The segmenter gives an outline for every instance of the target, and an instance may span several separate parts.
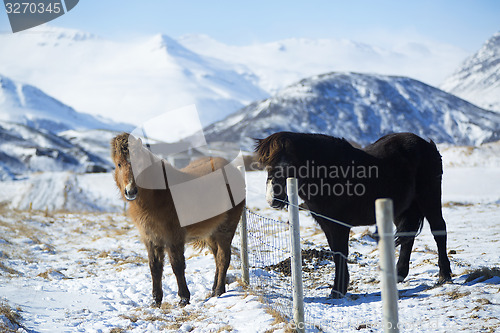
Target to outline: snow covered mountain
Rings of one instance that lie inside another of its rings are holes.
[[[0,75],[0,120],[15,123],[23,124],[32,128],[55,134],[68,130],[79,130],[102,129],[115,131],[128,130],[134,129],[132,125],[121,123],[117,123],[79,112],[55,99],[34,86],[14,81],[5,76]]]
[[[252,138],[262,138],[278,131],[311,132],[322,133],[345,138],[363,145],[374,141],[383,135],[393,132],[410,131],[439,143],[447,143],[465,145],[475,145],[500,139],[500,115],[482,109],[443,91],[410,78],[352,73],[330,73],[305,79],[280,91],[271,98],[251,104],[225,119],[207,127],[204,132],[209,141],[221,141],[240,142],[244,150],[251,150],[254,144]]]
[[[35,85],[64,103],[84,112],[138,125],[162,113],[195,103],[205,125],[220,119],[257,99],[266,98],[270,95],[258,86],[256,76],[243,66],[237,66],[190,51],[170,37],[161,34],[143,37],[136,37],[126,41],[116,42],[73,30],[43,26],[32,29],[26,33],[0,34],[0,72],[9,77]]]
[[[334,71],[350,71],[391,75],[409,76],[434,85],[441,83],[460,63],[468,55],[465,51],[457,47],[424,40],[418,40],[410,38],[389,43],[366,42],[331,38],[325,39],[291,38],[272,42],[262,43],[256,43],[249,45],[228,45],[205,35],[184,35],[178,39],[180,43],[199,54],[219,59],[229,64],[239,65],[243,71],[250,69],[258,78],[259,85],[270,93],[274,93],[304,78]]]
[[[465,60],[461,66],[441,85],[441,89],[454,94],[486,109],[500,112],[500,31],[486,41],[479,51]]]
[[[47,171],[100,172],[110,171],[113,166],[109,156],[109,142],[112,136],[121,131],[130,131],[135,127],[128,124],[115,122],[79,112],[48,95],[36,87],[14,81],[0,74],[0,180],[15,179],[32,172]]]

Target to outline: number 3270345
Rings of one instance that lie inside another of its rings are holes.
[[[7,14],[29,14],[29,13],[33,14],[40,13],[38,14],[46,13],[50,13],[59,14],[62,10],[61,3],[50,3],[52,2],[46,3],[42,2],[36,3],[32,2],[28,2],[18,3],[20,2],[12,3],[6,2],[5,5]]]

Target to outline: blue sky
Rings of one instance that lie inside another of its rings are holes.
[[[452,44],[470,52],[477,50],[485,40],[500,29],[500,0],[428,0],[412,1],[380,0],[376,1],[362,0],[345,1],[323,0],[310,1],[254,0],[245,2],[232,0],[209,1],[203,0],[180,1],[160,0],[129,1],[125,0],[82,0],[71,12],[53,21],[51,25],[77,29],[91,32],[106,38],[123,39],[146,34],[164,33],[173,37],[178,37],[184,34],[199,33],[206,34],[224,43],[236,45],[273,41],[293,37],[318,38],[346,38],[368,43],[392,43],[400,39],[429,40]],[[9,34],[10,28],[5,10],[0,10],[0,32]]]

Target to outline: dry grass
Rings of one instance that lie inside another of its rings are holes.
[[[285,316],[275,308],[272,307],[268,305],[265,308],[266,313],[272,316],[273,320],[274,321],[270,324],[277,327],[273,328],[272,328],[265,331],[265,333],[271,333],[279,329],[280,329],[280,327],[284,326],[284,333],[292,333],[295,331],[290,327],[289,323],[290,323],[286,316]],[[266,304],[266,303],[262,296],[259,296],[259,301],[264,304]]]
[[[108,332],[111,333],[121,333],[126,332],[126,329],[122,328],[113,328]]]
[[[474,301],[481,304],[481,305],[485,305],[492,304],[491,301],[485,298],[481,298]]]
[[[21,276],[22,274],[22,273],[12,268],[5,266],[1,261],[0,264],[0,271],[3,271],[9,274],[14,275]]]
[[[0,315],[4,316],[10,323],[9,327],[4,322],[0,322],[0,331],[5,333],[18,332],[18,328],[24,328],[22,324],[21,325],[22,317],[20,314],[21,310],[20,308],[15,309],[15,310],[11,308],[8,304],[2,302],[0,305]]]
[[[0,215],[2,215],[2,216],[6,214],[7,213],[9,209],[8,208],[9,202],[7,202],[3,201],[5,202],[0,202]]]
[[[500,277],[500,268],[495,267],[491,268],[487,267],[483,267],[481,268],[467,271],[468,276],[465,281],[466,283],[474,281],[478,283],[486,281],[493,278],[494,277]]]
[[[161,322],[162,324],[161,330],[179,330],[185,323],[192,322],[200,322],[206,319],[206,318],[203,314],[202,310],[198,310],[188,311],[184,309],[177,311],[180,308],[175,304],[165,302],[160,306],[161,314],[156,313],[152,314],[148,309],[136,309],[134,313],[130,314],[121,314],[120,317],[128,320],[135,324],[138,321]],[[224,330],[220,330],[220,332],[227,330],[231,331],[234,329],[228,325],[226,325]],[[122,332],[121,330],[116,332]]]
[[[225,325],[219,328],[216,332],[217,333],[230,332],[234,331],[234,329],[231,325],[227,324],[228,325]]]
[[[165,328],[172,330],[179,330],[182,325],[187,322],[200,321],[204,320],[206,317],[202,315],[201,311],[194,311],[190,313],[183,309],[181,314],[177,316],[176,314],[175,318],[175,322],[171,322],[166,325]]]
[[[52,269],[38,274],[37,277],[41,277],[45,279],[50,280],[55,279],[51,276],[58,276],[62,279],[69,279],[64,274],[57,270]]]
[[[135,314],[129,315],[121,314],[123,315],[120,315],[121,318],[129,320],[133,323],[137,322],[140,318],[136,315]]]
[[[468,291],[461,292],[459,288],[454,288],[456,289],[447,292],[443,294],[439,294],[436,296],[448,296],[451,300],[455,300],[459,299],[463,297],[469,296],[471,293],[472,292]]]
[[[21,237],[20,236],[28,238],[36,244],[42,244],[38,237],[46,235],[46,232],[38,228],[34,228],[31,224],[30,226],[31,219],[27,219],[21,216],[16,219],[16,221],[0,219],[0,226],[17,237]]]
[[[459,207],[470,207],[475,205],[473,203],[463,202],[449,201],[442,204],[442,207],[450,208]]]

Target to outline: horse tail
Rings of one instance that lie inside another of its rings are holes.
[[[399,216],[395,219],[396,229],[396,237],[395,242],[396,246],[403,244],[409,241],[418,235],[421,231],[423,227],[424,221],[424,215],[419,208],[417,203],[415,201],[410,207]]]
[[[423,146],[421,152],[421,158],[416,177],[417,195],[423,198],[424,197],[429,195],[429,189],[438,189],[440,198],[441,194],[441,186],[443,171],[442,157],[435,143],[431,140],[424,145]]]
[[[204,249],[209,247],[208,241],[205,239],[198,239],[190,244],[192,245],[192,246],[195,251],[200,251],[200,252]]]
[[[417,184],[417,197],[424,198],[431,196],[433,197],[437,196],[441,200],[441,184],[443,171],[442,158],[435,143],[431,140],[422,145],[422,152],[420,164],[417,173],[416,186]],[[425,206],[421,206],[422,200],[415,200],[405,212],[395,219],[396,229],[396,245],[404,244],[420,233],[423,226],[426,208]],[[435,191],[430,194],[429,191]]]
[[[425,157],[429,160],[429,167],[430,167],[432,171],[428,170],[433,173],[428,175],[434,178],[439,178],[442,176],[443,172],[442,157],[435,143],[431,140],[430,139],[429,145],[430,143],[430,148],[428,154],[429,155]]]

